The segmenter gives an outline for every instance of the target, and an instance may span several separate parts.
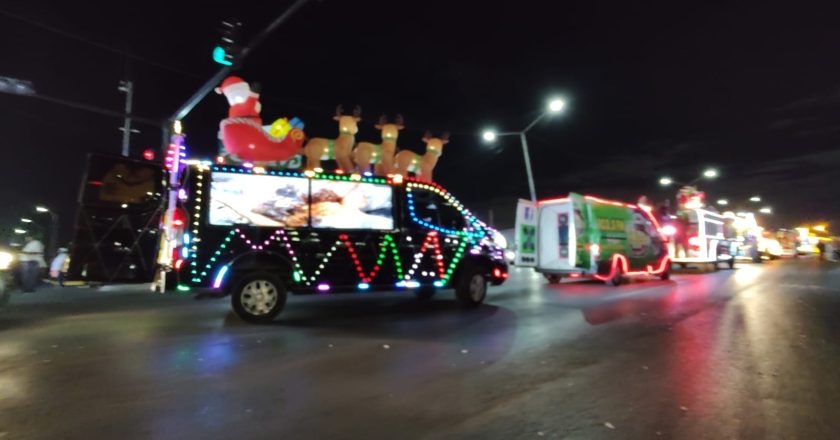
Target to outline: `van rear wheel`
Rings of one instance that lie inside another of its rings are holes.
[[[481,304],[485,300],[487,289],[487,278],[479,271],[475,269],[468,269],[459,278],[455,291],[457,300],[464,306],[469,307],[475,307]]]
[[[609,285],[615,286],[619,286],[623,281],[623,274],[621,269],[620,268],[616,268],[614,275],[606,281]]]
[[[284,308],[287,297],[287,291],[280,279],[276,275],[266,272],[253,272],[241,278],[232,292],[231,297],[232,307],[235,313],[243,320],[254,323],[268,323],[274,320]]]

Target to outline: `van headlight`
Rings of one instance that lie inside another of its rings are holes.
[[[503,234],[496,230],[493,230],[493,236],[492,234],[493,241],[495,244],[503,249],[507,249],[507,241]]]
[[[3,251],[0,251],[0,270],[8,270],[14,260],[14,255],[11,253]]]

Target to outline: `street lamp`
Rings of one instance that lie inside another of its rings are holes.
[[[560,113],[566,108],[566,102],[560,98],[553,98],[548,102],[546,110],[542,113],[523,129],[521,131],[505,132],[500,133],[490,129],[485,130],[482,134],[483,140],[487,142],[493,142],[500,136],[509,136],[518,135],[520,139],[526,170],[531,198],[532,202],[537,200],[535,186],[526,136],[527,132],[531,129],[541,120],[547,115]]]
[[[675,183],[685,186],[689,186],[695,184],[699,180],[703,178],[710,179],[710,180],[718,177],[719,173],[717,169],[713,168],[706,168],[700,176],[689,182],[685,183],[673,180],[672,177],[664,176],[659,179],[659,184],[662,186],[669,186]]]
[[[772,208],[770,207],[762,207],[759,211],[760,213],[765,214],[772,214]]]
[[[758,203],[762,200],[760,196],[753,196],[748,200],[751,202]]]
[[[725,199],[721,199],[717,201],[718,206],[719,205],[724,206],[728,205],[729,201]]]
[[[35,207],[36,212],[44,214],[49,214],[51,218],[51,229],[49,245],[48,252],[51,257],[56,255],[57,244],[58,240],[57,233],[58,235],[58,215],[50,209],[42,205],[39,205]]]
[[[21,234],[19,235],[26,234],[27,232],[27,231],[23,229],[17,228],[15,228],[14,231],[15,234]]]
[[[26,218],[21,218],[20,221],[24,223],[32,223],[32,219]]]

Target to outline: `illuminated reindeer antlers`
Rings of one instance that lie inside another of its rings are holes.
[[[360,106],[356,105],[353,110],[353,111],[352,115],[357,118],[361,117],[362,110]],[[344,116],[344,110],[343,105],[338,105],[336,108],[336,115],[337,117]]]
[[[397,126],[400,130],[404,128],[404,119],[401,114],[397,114],[393,120],[392,124]],[[385,125],[390,123],[387,115],[384,114],[380,116],[376,125],[377,128],[381,128]]]
[[[424,134],[422,141],[427,143],[433,139],[436,138],[430,130],[427,130]],[[449,142],[450,133],[447,131],[441,134],[441,136],[437,137],[437,138],[441,140],[443,144],[445,144]]]

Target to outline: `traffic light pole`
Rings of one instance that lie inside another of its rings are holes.
[[[125,107],[124,111],[125,113],[124,121],[122,129],[123,133],[122,144],[122,156],[128,157],[130,152],[130,136],[132,132],[131,125],[131,115],[133,100],[133,82],[129,80],[125,81],[121,81],[120,84],[119,90],[126,94]]]
[[[169,119],[169,127],[175,120],[180,120],[187,116],[196,105],[205,97],[233,70],[234,70],[251,51],[263,41],[283,23],[310,0],[296,0],[291,6],[265,28],[245,47],[240,52],[231,66],[224,66],[192,95]]]

